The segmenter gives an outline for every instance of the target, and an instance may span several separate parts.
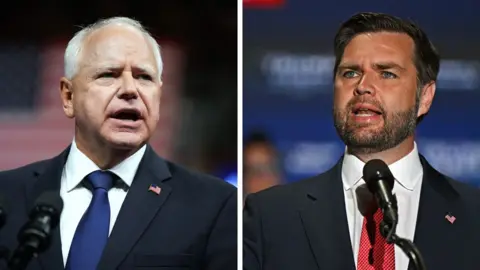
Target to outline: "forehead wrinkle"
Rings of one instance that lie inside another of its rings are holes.
[[[147,40],[144,34],[134,31],[130,31],[131,33],[135,32],[135,35],[140,35],[141,40],[136,40],[137,44],[121,44],[114,39],[128,39],[128,37],[122,36],[118,36],[100,37],[96,36],[98,30],[93,33],[90,33],[85,40],[84,48],[80,62],[81,67],[102,69],[109,68],[120,68],[126,66],[127,64],[135,68],[141,69],[152,74],[158,73],[158,66],[150,62],[156,62],[152,46]],[[112,50],[104,50],[107,48],[118,47],[125,46],[119,50],[125,52],[121,56]],[[129,56],[134,56],[129,62]]]
[[[408,57],[405,57],[406,55],[415,57],[415,47],[413,41],[408,36],[395,33],[381,33],[368,33],[356,36],[346,47],[344,54],[340,62],[339,66],[361,66],[366,65],[370,66],[375,64],[394,63],[405,69],[410,69],[413,63],[412,58]],[[373,42],[373,47],[368,46],[361,41],[368,41],[368,43]],[[387,41],[379,42],[376,39],[382,39]],[[387,40],[385,36],[391,36]]]
[[[151,66],[153,65],[149,64],[141,63],[137,64],[134,63],[132,64],[133,68],[136,68],[152,74],[156,73],[158,72],[155,65]]]

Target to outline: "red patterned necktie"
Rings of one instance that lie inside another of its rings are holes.
[[[395,270],[395,258],[394,245],[386,243],[386,241],[380,233],[379,228],[380,223],[383,219],[383,214],[379,208],[374,215],[369,215],[364,217],[358,257],[357,268],[359,270]]]

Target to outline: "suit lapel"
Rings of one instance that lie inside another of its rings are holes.
[[[446,266],[442,264],[442,260],[437,259],[443,255],[454,254],[456,247],[449,244],[455,242],[453,238],[461,234],[459,224],[453,224],[447,221],[445,217],[449,212],[458,218],[462,216],[462,208],[458,200],[459,196],[458,194],[443,175],[438,172],[429,165],[425,158],[421,156],[421,159],[424,171],[417,221],[415,232],[414,242],[420,251],[424,259],[428,269],[441,269]]]
[[[66,148],[60,155],[50,160],[47,164],[43,171],[38,171],[34,173],[37,178],[37,180],[34,185],[26,185],[27,210],[27,215],[33,207],[37,198],[45,191],[51,191],[60,192],[60,185],[63,168],[69,152],[70,147]],[[51,245],[44,253],[39,254],[38,260],[43,268],[47,270],[51,270],[64,269],[63,256],[62,257],[60,230],[58,225],[57,228],[52,232]]]
[[[353,257],[353,253],[349,234],[341,176],[341,160],[336,166],[312,182],[314,185],[306,191],[305,198],[306,204],[304,208],[300,210],[301,219],[311,248],[317,263],[319,269],[326,267],[329,269],[355,269]]]
[[[149,145],[140,165],[134,180],[129,190],[116,221],[108,242],[99,265],[99,269],[115,269],[124,260],[135,244],[167,199],[172,191],[172,189],[166,182],[171,176],[166,162],[156,155]],[[154,183],[162,189],[159,194],[149,191],[149,186]]]

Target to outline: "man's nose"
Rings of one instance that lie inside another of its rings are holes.
[[[355,89],[355,95],[364,95],[366,94],[375,95],[376,92],[372,76],[373,75],[363,74]]]
[[[121,77],[122,83],[121,88],[118,94],[120,99],[136,99],[138,96],[138,90],[135,82],[135,78],[133,77],[131,72],[124,72]]]

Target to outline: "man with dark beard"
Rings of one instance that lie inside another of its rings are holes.
[[[402,250],[386,242],[378,227],[384,216],[365,187],[362,170],[366,162],[373,159],[381,159],[387,164],[395,179],[393,191],[398,201],[398,226],[396,232],[399,236],[413,241],[423,256],[427,269],[477,269],[480,265],[480,256],[476,252],[480,237],[480,217],[477,213],[480,205],[480,192],[474,188],[453,180],[435,170],[418,152],[414,139],[414,130],[422,118],[428,113],[435,93],[436,81],[439,70],[439,55],[424,32],[415,24],[387,14],[361,13],[352,17],[341,26],[335,38],[334,97],[333,113],[336,130],[346,146],[345,153],[335,166],[325,173],[299,182],[271,188],[248,196],[245,203],[244,216],[244,270],[372,269],[405,270],[409,268],[409,260]]]

